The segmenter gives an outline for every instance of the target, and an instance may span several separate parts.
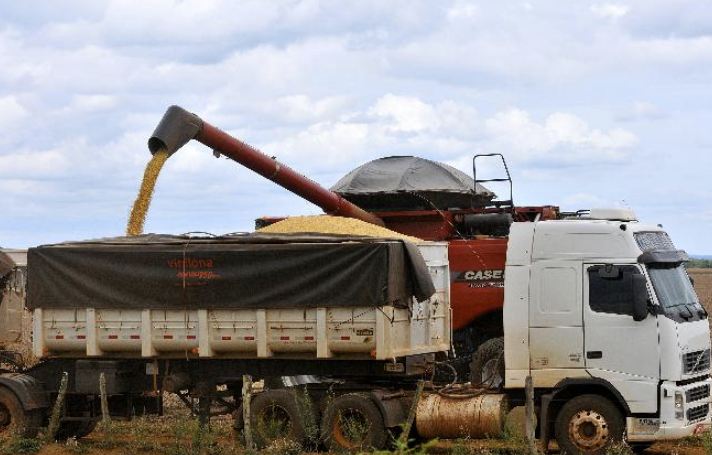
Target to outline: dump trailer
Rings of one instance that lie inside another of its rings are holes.
[[[63,375],[67,374],[68,384],[59,437],[82,436],[92,429],[100,414],[99,375],[104,372],[111,415],[124,418],[162,412],[162,393],[177,392],[186,402],[197,396],[205,403],[219,403],[220,412],[233,413],[240,403],[243,375],[252,375],[256,379],[305,374],[327,376],[336,381],[365,384],[361,390],[375,391],[377,384],[410,384],[431,370],[435,355],[447,353],[451,345],[447,244],[432,242],[412,243],[398,240],[353,236],[251,234],[216,237],[199,237],[150,234],[39,246],[28,249],[26,307],[32,319],[32,351],[40,362],[28,367],[19,364],[0,376],[0,410],[4,411],[3,429],[18,427],[25,436],[32,436],[48,417],[48,410],[58,395]],[[3,278],[2,310],[16,303],[16,279]],[[6,276],[13,277],[20,271],[15,266]]]

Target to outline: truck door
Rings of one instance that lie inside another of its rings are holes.
[[[638,265],[584,264],[583,270],[584,294],[584,344],[586,368],[595,376],[613,377],[623,380],[620,374],[651,378],[659,378],[660,374],[658,331],[658,322],[655,315],[649,315],[642,321],[633,321],[633,281],[632,276],[643,272]]]

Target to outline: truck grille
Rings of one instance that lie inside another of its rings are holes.
[[[690,389],[686,391],[686,402],[690,403],[701,400],[710,396],[710,384],[706,384],[701,386]]]
[[[709,408],[709,404],[703,404],[705,405],[698,406],[687,410],[687,418],[690,422],[706,418],[708,414]]]
[[[706,372],[710,367],[710,351],[708,348],[707,350],[690,352],[683,355],[683,374],[692,374]]]

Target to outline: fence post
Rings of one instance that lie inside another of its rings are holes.
[[[536,444],[535,433],[534,397],[534,390],[532,378],[531,376],[527,376],[525,380],[525,393],[526,397],[525,412],[525,430],[528,448],[528,453],[531,455],[535,455],[538,453]]]
[[[246,449],[251,451],[253,448],[253,443],[251,427],[251,415],[250,408],[252,388],[252,379],[250,375],[243,375],[242,403],[243,411],[244,432]]]
[[[99,378],[100,397],[101,403],[102,425],[105,432],[111,422],[111,420],[108,405],[108,397],[106,387],[106,382],[105,373],[101,371]]]
[[[416,415],[417,408],[424,388],[424,381],[419,379],[417,386],[416,392],[412,403],[409,412],[407,419],[403,428],[402,434],[400,435],[399,442],[402,444],[408,444],[408,437],[410,433],[414,419],[415,419]]]
[[[68,372],[63,372],[58,393],[51,415],[48,427],[47,433],[45,436],[45,442],[49,443],[53,441],[59,427],[60,419],[62,411],[62,407],[65,399],[68,383]]]

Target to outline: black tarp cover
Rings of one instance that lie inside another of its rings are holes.
[[[457,169],[445,164],[413,156],[392,156],[377,159],[364,164],[355,169],[338,181],[330,189],[360,207],[369,210],[414,208],[424,204],[426,209],[456,207],[469,207],[474,200],[481,201],[494,199],[495,194],[478,183],[475,193],[475,182],[471,177]]]
[[[114,308],[119,309],[276,308],[408,305],[412,296],[420,301],[429,298],[435,290],[424,261],[415,244],[401,241],[337,235],[269,234],[236,235],[217,237],[196,237],[147,234],[133,237],[122,237],[40,246],[28,250],[28,308]]]

